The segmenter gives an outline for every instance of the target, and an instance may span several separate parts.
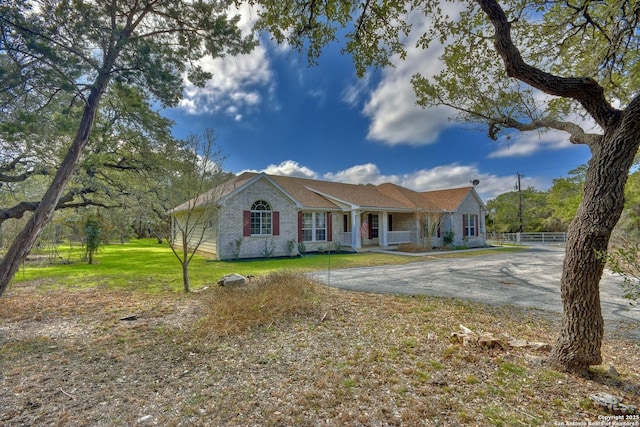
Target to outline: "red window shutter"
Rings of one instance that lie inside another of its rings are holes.
[[[243,236],[246,237],[251,236],[251,211],[243,211]]]
[[[463,227],[463,237],[466,237],[468,234],[468,230],[466,226],[466,217],[463,213],[462,217]]]
[[[299,213],[298,211],[298,242],[302,242],[303,240],[303,232],[302,228],[303,224],[303,214],[301,210]]]
[[[273,218],[272,231],[274,236],[279,236],[280,232],[280,227],[279,212],[274,210],[273,214]]]
[[[475,236],[478,236],[479,234],[479,216],[477,215],[475,215]]]
[[[330,243],[333,239],[332,238],[332,214],[331,212],[327,212],[327,239]]]

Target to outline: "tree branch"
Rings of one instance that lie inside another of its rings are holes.
[[[617,123],[621,116],[621,112],[611,106],[604,95],[604,90],[592,77],[560,77],[543,71],[526,63],[523,59],[520,52],[511,39],[511,25],[507,18],[505,13],[496,0],[476,0],[482,10],[488,17],[495,29],[494,44],[497,51],[502,58],[508,75],[532,86],[548,94],[561,97],[574,99],[579,102],[601,127],[606,130],[610,128]]]
[[[489,121],[489,137],[495,141],[499,129],[505,127],[515,129],[521,131],[530,131],[548,128],[564,131],[570,134],[570,141],[574,144],[583,144],[588,146],[593,150],[598,148],[601,141],[602,135],[586,133],[582,128],[574,123],[550,119],[545,119],[533,120],[527,124],[508,117],[505,117],[501,119]]]
[[[85,188],[86,189],[71,191],[60,198],[55,208],[56,210],[70,208],[74,208],[88,206],[95,206],[107,208],[117,207],[115,205],[111,206],[100,202],[89,200],[84,198],[84,195],[95,192],[93,190]],[[39,201],[31,202],[21,202],[14,206],[13,207],[0,209],[0,225],[7,219],[19,219],[23,217],[26,212],[31,212],[35,211],[40,203]],[[72,202],[77,195],[82,195],[82,201],[76,202]]]

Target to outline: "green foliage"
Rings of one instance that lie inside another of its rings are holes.
[[[233,258],[237,261],[239,257],[241,246],[243,242],[243,237],[239,237],[239,238],[231,242],[229,242],[231,247],[232,247]]]
[[[102,243],[102,221],[98,215],[90,215],[86,220],[84,225],[85,241],[84,239],[86,257],[89,264],[93,264],[94,255],[98,250]]]
[[[352,55],[357,73],[362,76],[370,68],[392,66],[394,62],[405,59],[408,51],[414,47],[442,52],[443,70],[435,75],[415,74],[412,79],[420,106],[447,105],[457,109],[461,119],[489,124],[489,134],[493,139],[504,129],[516,127],[518,121],[536,122],[536,128],[554,127],[551,120],[577,112],[583,114],[583,107],[575,100],[553,99],[544,104],[533,89],[511,79],[493,46],[494,28],[476,2],[409,2],[397,0],[381,2],[354,2],[346,0],[327,0],[315,2],[266,0],[256,2],[262,5],[258,28],[267,30],[280,43],[284,42],[300,52],[304,52],[313,64],[320,55],[324,45],[344,38],[344,50]],[[591,76],[599,81],[612,97],[627,104],[640,85],[637,79],[627,78],[639,68],[637,21],[635,2],[619,7],[610,2],[586,2],[584,7],[567,7],[554,1],[534,1],[504,0],[499,2],[506,12],[513,38],[517,42],[525,61],[532,64],[548,64],[551,72],[561,75]],[[442,51],[435,49],[440,43]]]
[[[623,292],[624,297],[630,301],[630,305],[635,307],[639,305],[640,295],[640,243],[631,243],[626,241],[619,244],[608,252],[599,254],[600,259],[607,263],[609,269],[623,278],[623,282],[620,286]]]
[[[448,246],[447,247],[452,245],[455,237],[455,233],[454,232],[450,230],[451,231],[444,232],[442,237],[444,246]]]
[[[297,245],[298,253],[302,256],[305,254],[306,250],[306,245],[303,243],[305,242],[300,241]]]
[[[19,1],[0,3],[0,123],[7,121],[16,123],[15,118],[24,115],[48,113],[47,108],[67,105],[73,115],[69,122],[70,138],[61,138],[58,146],[64,160],[56,166],[55,178],[35,208],[36,212],[0,262],[0,293],[4,292],[27,252],[31,249],[39,234],[61,202],[72,200],[78,193],[73,191],[63,197],[63,193],[79,163],[93,132],[104,96],[112,85],[137,88],[156,105],[173,106],[181,99],[186,81],[202,87],[210,76],[198,62],[205,57],[215,58],[249,52],[256,44],[253,35],[243,36],[239,27],[239,17],[229,17],[230,8],[235,1],[188,1],[184,0],[144,2],[79,0],[75,1]],[[80,194],[96,192],[97,165],[104,164],[105,155],[126,139],[121,136],[104,145],[106,149],[87,161],[87,183]],[[15,160],[22,161],[20,140],[30,139],[31,134],[13,131],[11,157],[0,159],[11,167]],[[23,216],[18,211],[13,217]],[[127,165],[115,165],[126,169]]]
[[[490,215],[491,222],[495,217],[495,223],[488,229],[500,232],[517,232],[520,226],[519,215],[520,196],[522,199],[522,219],[524,231],[542,231],[541,221],[548,216],[547,209],[545,202],[545,194],[538,191],[531,187],[522,190],[520,194],[516,191],[501,194],[487,203],[488,212],[495,208],[495,214]]]
[[[583,165],[569,172],[569,176],[554,179],[552,187],[546,191],[540,191],[530,187],[521,191],[521,195],[517,191],[504,193],[487,202],[488,213],[495,209],[495,215],[490,213],[487,218],[488,230],[502,232],[516,232],[519,227],[518,208],[522,196],[522,214],[524,231],[534,232],[543,231],[554,232],[566,231],[576,212],[582,197],[587,165]]]
[[[622,215],[621,219],[619,223],[619,228],[628,234],[632,234],[636,236],[640,235],[640,171],[636,170],[629,176],[625,189],[625,210]]]
[[[297,249],[298,248],[296,239],[291,239],[287,241],[288,254],[289,252],[290,256],[294,256],[298,253],[296,253]]]
[[[553,180],[553,184],[547,193],[547,203],[551,211],[549,216],[544,220],[545,231],[566,231],[576,212],[579,204],[582,199],[582,195],[586,174],[587,166],[583,165],[573,170],[569,171],[569,176],[565,178],[558,178]]]
[[[272,257],[275,251],[275,243],[273,239],[269,239],[264,241],[263,256],[264,258],[268,259]]]

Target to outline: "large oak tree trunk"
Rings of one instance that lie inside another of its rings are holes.
[[[604,323],[601,311],[599,285],[605,265],[597,252],[606,252],[612,232],[624,208],[624,189],[628,174],[640,142],[640,115],[631,107],[624,114],[619,124],[609,129],[602,138],[601,145],[592,149],[594,155],[590,161],[585,183],[584,196],[577,213],[569,228],[566,253],[561,281],[561,292],[564,311],[561,330],[558,340],[547,361],[554,367],[583,375],[587,373],[588,367],[602,363],[601,346],[604,331]]]
[[[0,296],[4,293],[16,272],[35,243],[41,231],[51,220],[57,204],[68,182],[80,159],[83,150],[87,143],[93,126],[100,101],[109,81],[109,77],[105,76],[98,79],[88,98],[84,108],[83,115],[77,132],[72,144],[45,194],[25,226],[14,241],[0,263]]]

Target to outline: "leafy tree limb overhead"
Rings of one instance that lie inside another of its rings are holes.
[[[301,0],[255,0],[263,6],[259,27],[270,32],[274,38],[304,52],[315,62],[325,45],[346,32],[345,50],[353,56],[357,72],[362,75],[371,67],[385,67],[406,59],[408,48],[426,48],[442,42],[444,71],[433,75],[415,74],[412,79],[420,105],[427,107],[445,105],[456,108],[459,119],[485,123],[492,140],[506,132],[546,131],[551,129],[564,132],[572,143],[588,145],[592,154],[585,180],[583,198],[568,231],[568,244],[561,281],[564,315],[559,337],[548,359],[551,365],[581,374],[586,373],[589,366],[601,363],[601,345],[604,331],[599,296],[599,283],[604,267],[596,252],[606,251],[611,233],[623,210],[625,183],[640,142],[640,104],[638,71],[640,67],[640,2],[633,0],[618,2],[579,0],[564,2],[538,0],[380,1],[320,0],[312,2]]]

